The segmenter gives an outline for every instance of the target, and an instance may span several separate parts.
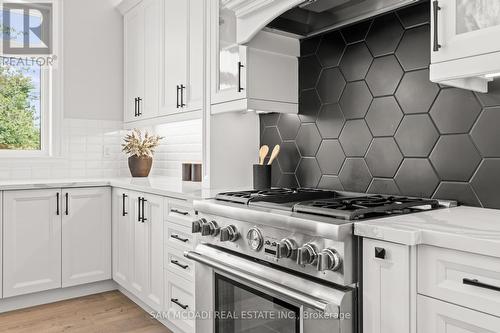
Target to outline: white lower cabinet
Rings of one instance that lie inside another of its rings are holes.
[[[111,250],[110,237],[110,200],[108,188],[56,189],[5,191],[3,198],[3,297],[9,297],[104,280],[111,278],[110,265]]]
[[[500,331],[500,318],[445,302],[424,296],[418,295],[418,333],[492,333]]]
[[[163,197],[136,192],[114,189],[113,194],[113,277],[120,285],[156,311],[161,311],[163,307]]]
[[[195,311],[194,296],[194,286],[193,282],[180,277],[170,271],[166,270],[165,273],[165,311],[168,315],[169,320],[185,333],[195,333],[195,320],[189,315]]]
[[[61,225],[62,221],[61,192],[60,188],[39,190],[5,191],[3,201],[3,290],[4,297],[10,297],[57,288],[61,288]]]
[[[397,333],[410,332],[410,293],[411,289],[410,274],[410,247],[398,244],[369,239],[363,239],[363,324],[364,332],[377,333]]]
[[[65,202],[65,211],[62,217],[62,287],[67,287],[111,279],[111,192],[109,188],[81,188],[64,190],[63,195]]]

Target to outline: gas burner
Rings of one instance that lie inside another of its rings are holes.
[[[298,188],[274,188],[272,189],[259,191],[255,190],[235,192],[227,192],[221,193],[216,196],[216,200],[226,201],[236,203],[247,204],[259,202],[275,203],[286,203],[321,199],[326,198],[334,198],[338,196],[337,192],[314,189]]]
[[[402,214],[438,208],[440,207],[438,200],[416,198],[397,196],[371,195],[356,197],[344,197],[298,203],[294,208],[294,212],[320,215],[349,220],[356,220],[371,217],[394,214]]]

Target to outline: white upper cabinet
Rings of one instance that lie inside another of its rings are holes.
[[[172,0],[164,0],[163,5],[162,53],[162,74],[160,85],[160,114],[165,115],[182,112],[200,110],[203,104],[203,83],[204,77],[203,73],[204,63],[204,5],[204,0],[186,0],[182,1]]]
[[[298,39],[263,31],[259,33],[246,45],[242,45],[237,41],[238,22],[235,12],[227,7],[228,1],[218,0],[210,0],[210,43],[211,55],[210,59],[211,73],[211,81],[210,79],[212,113],[245,110],[249,109],[259,111],[294,113],[298,113],[298,57],[300,53],[300,44]]]
[[[433,0],[431,4],[431,59],[430,76],[432,81],[481,92],[487,92],[488,83],[495,74],[500,75],[500,24],[500,5],[497,1],[457,0]]]
[[[60,189],[50,189],[46,190],[36,190],[8,191],[4,193],[3,206],[3,297],[9,297],[47,290],[61,287],[61,222],[62,206]]]
[[[158,113],[158,96],[159,58],[161,11],[160,13],[161,1],[157,0],[144,0],[127,12],[124,17],[124,43],[125,53],[124,57],[125,67],[125,73],[124,77],[125,83],[125,111],[124,118],[125,122],[130,122],[155,117]]]
[[[102,188],[97,187],[91,188],[63,189],[64,211],[62,217],[62,287],[67,287],[99,281],[111,279],[111,193],[109,188]]]

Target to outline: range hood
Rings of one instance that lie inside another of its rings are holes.
[[[221,0],[224,5],[235,12],[237,19],[237,40],[240,45],[248,42],[261,30],[265,28],[292,34],[302,38],[309,37],[335,29],[412,4],[421,0],[301,0]]]

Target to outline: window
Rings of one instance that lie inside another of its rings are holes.
[[[60,12],[59,0],[38,0],[30,1],[4,0],[0,8],[0,22],[2,37],[0,41],[0,157],[16,157],[51,156],[59,153],[59,149],[56,145],[60,124],[59,116],[58,87],[58,78],[60,74],[60,64],[56,62],[60,41],[56,38],[59,27],[58,16]],[[41,22],[48,22],[47,27],[43,26]]]

